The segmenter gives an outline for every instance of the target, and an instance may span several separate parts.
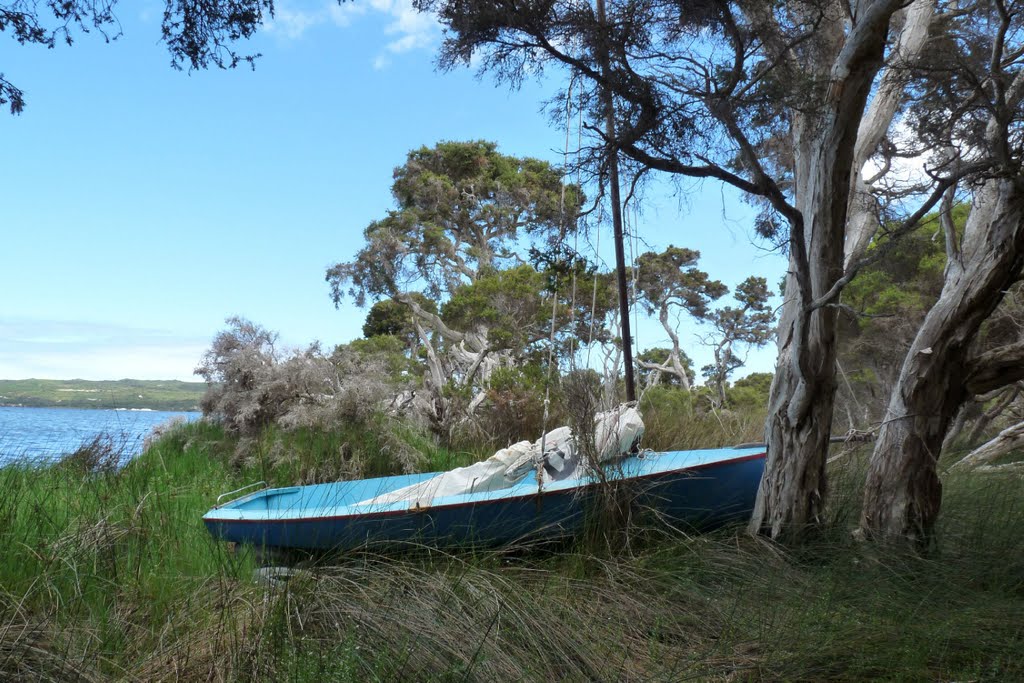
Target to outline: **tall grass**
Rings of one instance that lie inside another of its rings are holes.
[[[655,387],[643,395],[640,406],[646,428],[643,445],[656,451],[688,450],[734,446],[738,444],[763,441],[766,410],[763,405],[747,405],[731,408],[715,408],[710,405],[697,405],[701,398],[693,393],[667,387]]]
[[[362,445],[327,435],[275,435],[240,459],[236,443],[214,426],[201,423],[178,426],[140,457],[121,469],[60,464],[46,467],[11,466],[0,469],[0,680],[101,681],[439,681],[550,680],[845,681],[1024,680],[1024,512],[1024,481],[996,475],[947,477],[944,509],[935,550],[924,556],[857,544],[849,535],[856,518],[862,452],[835,461],[827,532],[800,550],[783,549],[732,528],[695,536],[662,524],[633,530],[622,544],[582,543],[561,548],[447,553],[426,549],[397,556],[360,551],[306,568],[288,581],[269,586],[253,580],[254,562],[249,552],[212,541],[199,519],[219,493],[261,478],[299,475],[347,443],[356,458]],[[311,449],[271,463],[269,452],[283,439],[280,449]],[[420,451],[423,468],[446,454]]]

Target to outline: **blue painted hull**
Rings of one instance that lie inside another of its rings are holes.
[[[359,504],[375,496],[431,478],[434,473],[308,486],[262,490],[207,512],[203,520],[214,538],[259,546],[313,550],[348,549],[371,543],[409,543],[433,546],[497,546],[525,539],[560,538],[580,532],[601,484],[593,480],[552,482],[540,491],[531,477],[507,489],[438,498],[428,507],[409,507],[409,503]],[[615,482],[618,494],[628,496],[635,509],[650,508],[663,517],[696,530],[750,517],[764,465],[764,449],[720,449],[716,450],[660,453],[626,459],[607,470],[606,479]]]

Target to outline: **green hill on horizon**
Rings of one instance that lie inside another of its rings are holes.
[[[111,409],[115,408],[178,411],[188,411],[199,410],[200,399],[208,386],[203,382],[186,382],[175,380],[83,380],[79,379],[63,380],[24,379],[20,380],[0,380],[0,406],[39,407],[57,407]]]

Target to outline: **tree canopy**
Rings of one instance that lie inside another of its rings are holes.
[[[433,422],[439,432],[448,433],[461,412],[472,412],[486,397],[487,382],[496,369],[519,365],[533,346],[550,338],[553,305],[573,306],[557,285],[566,274],[580,268],[563,250],[565,238],[575,232],[583,196],[577,186],[563,183],[561,170],[542,160],[501,155],[494,142],[443,142],[409,152],[405,164],[395,170],[392,191],[396,207],[364,230],[365,243],[352,260],[330,267],[326,276],[336,306],[347,297],[360,306],[370,299],[393,302],[379,308],[374,323],[401,329],[394,304],[406,307],[417,344],[422,345],[428,370],[424,378]],[[573,314],[557,316],[556,337],[560,338],[578,331],[589,319],[583,306],[576,303]],[[457,409],[459,395],[469,391],[468,405]],[[531,246],[534,255],[545,254],[530,264]]]
[[[365,230],[366,245],[351,262],[339,263],[328,271],[327,278],[335,304],[348,294],[359,306],[368,298],[393,297],[417,287],[434,300],[464,284],[472,283],[489,272],[522,262],[521,240],[541,240],[553,244],[575,228],[582,196],[577,186],[563,186],[561,172],[546,161],[530,158],[520,159],[499,153],[495,142],[441,142],[432,148],[424,147],[410,152],[404,164],[395,170],[392,192],[396,205],[385,218],[372,222]]]
[[[636,259],[638,304],[648,313],[657,316],[672,345],[661,358],[654,358],[648,353],[636,361],[645,370],[671,374],[684,389],[689,389],[691,382],[687,355],[682,350],[673,313],[684,312],[699,320],[707,317],[710,303],[723,295],[728,288],[719,281],[711,279],[707,273],[697,268],[700,255],[698,251],[671,245],[661,253],[649,252],[642,254]]]
[[[739,305],[722,307],[708,313],[705,318],[715,331],[704,339],[704,343],[712,347],[714,361],[702,368],[702,372],[716,392],[719,403],[726,403],[726,387],[729,376],[746,362],[738,350],[743,347],[762,347],[770,340],[775,314],[768,302],[770,294],[765,277],[750,276],[736,287],[733,297]]]

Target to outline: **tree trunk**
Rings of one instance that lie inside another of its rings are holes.
[[[806,222],[806,260],[803,265],[791,248],[790,274],[803,266],[809,273],[808,282],[802,286],[793,274],[787,278],[786,296],[779,328],[779,360],[772,384],[766,428],[767,460],[750,526],[751,532],[768,534],[771,538],[795,537],[820,522],[826,489],[825,468],[835,399],[836,327],[836,308],[826,307],[810,310],[813,298],[827,292],[842,273],[844,216],[831,216],[833,205],[828,198],[850,185],[834,162],[829,170],[816,173],[808,169],[804,172],[803,195],[798,203]],[[825,145],[819,142],[814,146],[818,151]],[[804,158],[810,166],[809,152]]]
[[[953,465],[952,469],[962,469],[973,468],[983,464],[989,463],[999,457],[1024,446],[1024,422],[1020,422],[1003,430],[994,438],[977,448]]]
[[[818,75],[829,80],[823,100],[807,110],[793,112],[794,194],[799,220],[791,221],[789,274],[779,332],[779,360],[772,386],[766,429],[768,457],[749,529],[754,533],[766,533],[775,539],[797,537],[821,521],[826,490],[825,467],[835,399],[837,309],[824,299],[843,274],[844,243],[857,136],[871,86],[881,67],[891,18],[901,5],[883,0],[863,3],[857,22],[844,33],[834,26],[832,41],[821,44],[832,64]]]
[[[828,381],[808,383],[791,371],[780,367],[772,384],[773,398],[766,427],[766,441],[768,445],[768,457],[750,526],[752,533],[765,533],[774,539],[794,538],[820,522],[826,490],[825,461],[828,450],[832,413],[834,384]],[[791,417],[788,406],[809,400],[808,409]]]
[[[666,303],[660,307],[659,314],[659,320],[671,340],[672,346],[669,357],[662,365],[666,366],[663,371],[672,373],[679,381],[681,388],[685,391],[690,391],[690,385],[689,378],[681,361],[681,355],[682,353],[677,332],[671,324],[669,318],[669,305]]]
[[[947,430],[959,407],[970,397],[969,378],[978,372],[969,355],[971,343],[981,324],[999,304],[1004,293],[1020,274],[1024,253],[1024,193],[1017,178],[990,178],[975,194],[960,253],[951,256],[946,269],[944,286],[938,301],[928,313],[903,364],[868,469],[861,523],[864,534],[883,540],[909,540],[920,545],[928,542],[940,507],[942,488],[935,467]]]
[[[766,428],[767,460],[750,526],[751,533],[765,533],[775,539],[798,536],[820,522],[826,491],[825,466],[830,436],[836,385],[835,378],[835,309],[819,309],[809,316],[798,310],[794,316],[805,318],[802,323],[791,314],[782,324],[784,337],[780,344],[780,360],[772,384]],[[809,325],[812,329],[800,340],[800,324]],[[835,237],[841,246],[841,230]],[[792,296],[791,287],[787,287],[787,297]],[[842,259],[840,248],[836,258]],[[840,261],[832,261],[838,268]]]
[[[890,65],[882,76],[869,106],[859,126],[852,179],[850,215],[846,231],[845,262],[848,267],[862,257],[879,227],[877,203],[869,183],[864,177],[865,168],[870,158],[874,155],[889,129],[900,104],[904,102],[904,95],[907,67],[917,61],[927,41],[935,9],[936,0],[914,0],[909,6],[901,10],[903,24],[890,55]]]

